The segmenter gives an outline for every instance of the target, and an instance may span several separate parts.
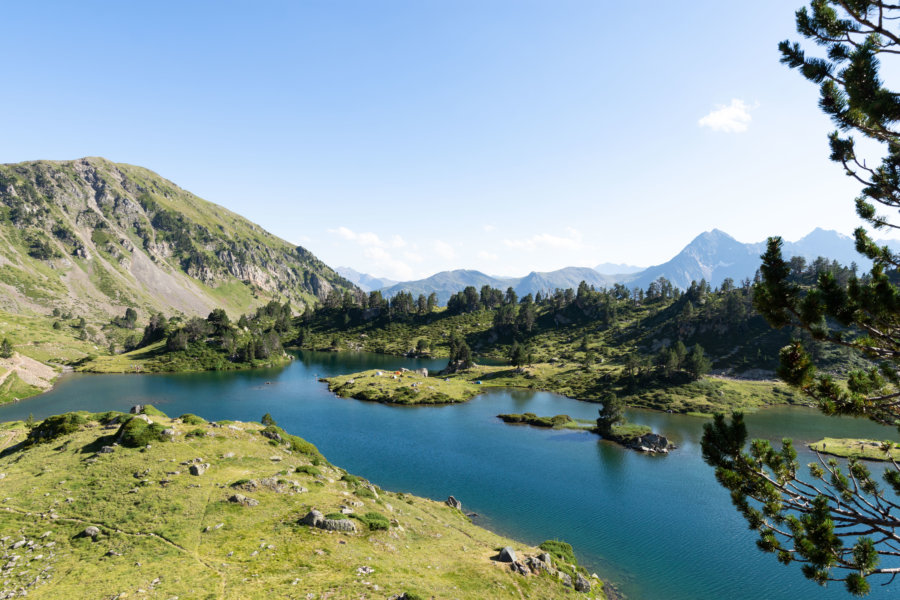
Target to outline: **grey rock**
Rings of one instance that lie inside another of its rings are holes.
[[[581,573],[577,573],[574,585],[575,590],[580,592],[584,592],[586,593],[591,591],[591,584],[589,580],[584,577]]]
[[[88,526],[83,530],[82,535],[84,537],[89,537],[93,540],[97,540],[96,539],[100,533],[100,529],[95,526]]]
[[[193,464],[189,467],[189,471],[191,475],[198,476],[202,475],[209,469],[210,465],[209,463],[202,463],[198,464]]]
[[[137,404],[133,406],[132,406],[130,410],[130,414],[140,414],[144,411],[145,406],[141,404]]]
[[[640,437],[637,446],[641,446],[640,450],[655,453],[667,453],[669,449],[670,445],[666,437],[655,433],[648,433]]]
[[[112,446],[103,446],[98,453],[105,454],[111,453],[115,451],[115,448]]]
[[[549,566],[552,566],[552,558],[550,554],[545,552],[539,555],[538,558]]]
[[[510,565],[512,570],[517,573],[521,575],[527,575],[531,574],[530,569],[525,565],[519,561],[515,561]]]
[[[228,501],[250,507],[259,505],[259,501],[255,499],[245,496],[242,494],[234,494],[228,498]]]
[[[325,519],[323,514],[317,510],[313,509],[299,521],[303,524],[314,527],[320,527],[324,523]]]
[[[462,510],[462,506],[461,502],[451,495],[445,502],[450,507],[455,509]]]
[[[516,562],[517,558],[516,554],[513,548],[507,546],[503,548],[500,552],[498,556],[498,560],[502,562],[507,562],[512,563]]]
[[[572,577],[565,573],[560,571],[557,574],[558,579],[560,579],[565,587],[572,587],[573,583],[571,578]]]
[[[355,533],[357,531],[355,523],[351,520],[347,519],[342,519],[338,520],[332,519],[325,519],[321,527],[322,528],[329,531],[338,531]]]
[[[172,428],[167,428],[162,431],[162,435],[168,437],[174,437],[176,434],[176,430]]]

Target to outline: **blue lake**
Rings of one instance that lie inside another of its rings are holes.
[[[643,411],[628,412],[631,421],[650,425],[680,446],[669,457],[646,456],[603,441],[591,433],[546,430],[502,424],[495,415],[507,412],[532,412],[542,415],[568,414],[577,418],[596,418],[597,406],[544,392],[491,390],[466,404],[435,407],[396,407],[335,397],[316,378],[370,368],[442,368],[446,361],[423,361],[376,355],[303,352],[287,368],[244,372],[165,375],[69,375],[51,393],[0,408],[0,420],[39,418],[71,410],[125,410],[137,403],[151,403],[173,417],[190,411],[210,420],[257,420],[268,411],[286,430],[315,443],[330,461],[385,488],[443,500],[452,494],[462,501],[464,510],[479,513],[475,521],[500,533],[533,543],[555,538],[571,542],[582,562],[613,583],[632,600],[717,598],[748,599],[848,598],[841,583],[822,588],[802,577],[797,566],[785,567],[755,548],[755,539],[700,456],[699,441],[704,419]],[[772,408],[747,417],[751,435],[773,439],[794,438],[803,465],[815,458],[802,444],[827,436],[898,440],[896,431],[863,420],[826,417],[812,409]],[[871,599],[896,598],[896,587],[881,587],[875,579]]]

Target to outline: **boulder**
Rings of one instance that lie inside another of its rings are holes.
[[[108,446],[104,446],[100,449],[99,453],[104,454],[111,453],[115,451],[115,448],[112,446],[110,446],[106,445]]]
[[[95,526],[87,526],[82,532],[82,537],[89,537],[93,540],[96,540],[100,533],[100,529]]]
[[[323,523],[320,527],[329,531],[338,531],[355,533],[357,531],[355,523],[349,519],[325,519]]]
[[[538,558],[547,565],[552,567],[553,562],[552,561],[552,557],[548,552],[547,554],[546,552],[539,555]]]
[[[189,471],[191,475],[198,476],[203,475],[208,469],[211,465],[208,463],[201,463],[197,464],[193,464],[189,467]]]
[[[167,428],[162,431],[162,435],[168,437],[173,438],[176,434],[176,430],[173,428]]]
[[[312,509],[309,513],[300,520],[300,523],[303,524],[314,527],[320,527],[324,523],[325,519],[323,514],[319,510]]]
[[[519,561],[516,561],[511,564],[511,568],[514,572],[524,576],[532,573],[529,568]]]
[[[497,557],[500,562],[505,562],[512,563],[516,562],[517,558],[516,554],[513,548],[507,546],[502,549]]]
[[[237,503],[243,506],[256,506],[260,503],[258,500],[245,496],[242,494],[234,494],[228,498],[229,502]]]
[[[573,587],[572,577],[566,573],[559,571],[557,574],[558,579],[560,579],[565,587]]]
[[[655,433],[649,433],[639,437],[639,445],[646,449],[645,451],[660,453],[668,453],[669,443],[666,437],[660,435]]]
[[[577,573],[574,585],[575,590],[580,592],[584,592],[586,593],[591,591],[591,582],[580,573]]]
[[[130,414],[141,414],[145,408],[144,405],[140,404],[135,404],[137,405],[132,406],[130,410]]]
[[[455,509],[462,510],[462,503],[453,496],[451,494],[445,502],[450,507]]]
[[[260,432],[262,436],[273,440],[279,443],[283,441],[282,436],[278,433],[274,431],[268,431],[264,430]]]

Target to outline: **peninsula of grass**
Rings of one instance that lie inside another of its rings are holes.
[[[579,567],[564,545],[555,541],[551,570],[524,576],[496,558],[499,548],[512,547],[524,565],[544,551],[489,532],[444,503],[382,489],[327,462],[312,445],[272,425],[238,422],[210,423],[195,418],[171,419],[161,414],[81,413],[51,417],[29,429],[23,421],[0,424],[0,535],[4,540],[5,565],[0,591],[1,597],[68,598],[369,598],[605,598],[602,583]],[[314,509],[347,527],[346,532],[308,525],[304,519]],[[591,584],[588,593],[572,589],[583,580]]]
[[[508,424],[523,424],[536,427],[556,429],[581,429],[590,430],[595,427],[595,422],[591,420],[577,420],[568,415],[558,415],[551,417],[542,417],[532,413],[519,414],[513,413],[511,414],[501,414],[496,416]]]
[[[845,458],[851,458],[878,461],[900,461],[900,447],[896,443],[862,439],[834,438],[825,438],[817,442],[809,444],[809,448],[819,453]]]
[[[519,388],[551,392],[587,402],[600,402],[604,392],[613,391],[630,406],[707,417],[717,412],[731,412],[737,410],[752,412],[767,406],[782,404],[805,404],[803,397],[783,383],[772,381],[752,381],[713,377],[662,388],[635,390],[618,382],[617,367],[603,366],[586,369],[577,364],[557,363],[537,363],[523,367],[475,365],[469,369],[452,374],[423,377],[413,371],[399,372],[373,370],[326,378],[330,390],[341,396],[376,402],[402,404],[443,404],[465,402],[489,388]]]

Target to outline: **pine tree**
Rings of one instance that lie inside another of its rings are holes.
[[[13,347],[8,338],[4,338],[0,344],[0,358],[4,358],[7,359],[12,357],[13,353]]]
[[[607,392],[601,397],[602,407],[599,411],[599,416],[596,422],[598,432],[602,435],[608,435],[612,430],[613,426],[624,421],[624,413],[625,403],[614,392]]]
[[[734,414],[729,424],[722,414],[704,428],[702,445],[704,460],[715,467],[717,480],[731,491],[734,504],[759,536],[758,546],[786,564],[800,563],[805,576],[823,585],[830,580],[844,581],[849,592],[860,596],[869,593],[869,577],[883,574],[891,584],[900,568],[895,565],[900,551],[895,542],[900,536],[900,468],[895,461],[882,473],[883,486],[867,467],[851,458],[845,468],[832,460],[811,464],[806,477],[788,440],[779,452],[766,440],[754,440],[744,452],[747,433],[741,414]],[[871,273],[858,279],[854,271],[843,282],[829,269],[818,269],[817,281],[807,284],[790,276],[803,266],[783,260],[781,238],[770,238],[754,291],[754,305],[773,327],[801,327],[815,340],[847,347],[869,361],[868,367],[850,373],[845,383],[818,371],[804,346],[797,340],[781,350],[779,376],[815,399],[826,414],[856,414],[887,425],[900,426],[900,291],[896,285],[900,256],[876,245],[862,227],[855,232],[857,250],[873,261]],[[886,87],[880,75],[880,60],[893,60],[900,51],[900,6],[880,1],[814,0],[795,14],[798,33],[826,49],[827,58],[808,57],[800,43],[781,42],[782,62],[821,88],[819,106],[838,127],[829,137],[832,160],[840,164],[846,174],[864,186],[855,202],[857,214],[874,229],[899,228],[879,212],[879,208],[900,209],[900,95]],[[851,131],[868,139],[868,148],[881,144],[885,152],[880,165],[873,167],[859,154]],[[892,564],[881,565],[881,557],[887,557]]]

